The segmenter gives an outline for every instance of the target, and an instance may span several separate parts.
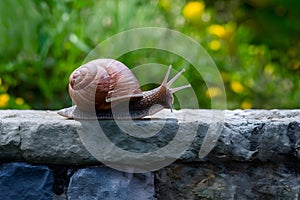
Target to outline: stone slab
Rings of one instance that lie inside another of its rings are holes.
[[[157,199],[185,199],[189,200],[196,199],[211,199],[226,200],[230,199],[247,200],[257,199],[290,200],[299,199],[300,187],[300,162],[281,163],[259,162],[254,162],[248,163],[242,162],[218,163],[204,163],[174,164],[162,169],[155,173],[156,186],[155,184]]]
[[[145,155],[173,144],[166,154],[160,153],[151,154],[152,157],[159,160],[170,159],[186,162],[209,161],[215,162],[224,161],[243,161],[248,162],[254,160],[278,162],[282,162],[287,159],[297,159],[300,141],[300,110],[235,110],[231,111],[205,110],[186,110],[174,111],[164,110],[154,116],[142,120],[126,121],[105,120],[97,122],[113,145],[125,151],[132,152],[143,162],[147,162]],[[1,162],[18,161],[25,161],[33,163],[85,165],[100,163],[92,154],[90,147],[82,140],[87,130],[84,126],[86,122],[70,120],[60,116],[54,111],[22,110],[0,110],[0,158]],[[209,129],[214,130],[214,126],[221,133],[219,138],[212,134],[204,147],[213,150],[202,158],[198,157],[199,150]],[[115,154],[105,151],[103,159],[115,162],[122,162],[128,160],[128,154]],[[181,144],[192,142],[186,150]],[[179,150],[180,155],[172,153]],[[94,146],[101,146],[95,142]],[[214,140],[216,144],[211,144]]]
[[[46,166],[31,165],[27,163],[14,162],[16,163],[7,163],[0,165],[0,200],[9,200],[16,199],[21,200],[34,199],[53,200],[54,194],[52,191],[53,179],[53,175],[51,170]]]
[[[70,183],[68,189],[68,200],[84,200],[88,199],[111,200],[154,200],[154,185],[153,174],[149,173],[139,174],[135,174],[122,172],[103,166],[96,167],[86,168],[80,169],[74,173],[70,180]]]

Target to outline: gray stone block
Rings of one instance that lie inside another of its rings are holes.
[[[299,196],[300,174],[299,170],[300,148],[300,110],[237,110],[231,111],[203,110],[183,110],[171,112],[166,109],[147,119],[130,121],[115,121],[111,120],[93,121],[84,121],[68,120],[58,115],[53,111],[36,111],[2,110],[0,114],[0,158],[1,162],[22,161],[47,164],[54,166],[71,165],[77,169],[87,165],[99,165],[99,161],[112,167],[119,165],[124,171],[154,170],[156,195],[157,199],[295,199]],[[78,170],[72,177],[68,188],[63,184],[57,183],[57,196],[53,199],[63,199],[67,197],[71,199],[98,199],[103,197],[107,199],[149,199],[153,198],[153,177],[149,174],[133,174],[117,171],[104,167],[86,168]],[[104,134],[97,134],[98,129],[93,133],[95,126],[101,127]],[[0,189],[8,186],[4,184]],[[165,152],[159,151],[166,148]]]
[[[53,176],[51,171],[48,167],[44,166],[34,166],[29,164],[16,162],[14,163],[0,164],[0,199],[3,200],[13,200],[11,199],[22,200],[34,199],[45,200],[52,200],[54,195],[52,191],[53,180]]]
[[[192,200],[196,199],[223,200],[233,199],[242,200],[263,199],[283,200],[292,200],[299,199],[300,189],[300,163],[291,163],[281,164],[256,162],[252,163],[232,162],[230,163],[224,163],[214,164],[208,163],[188,164],[175,164],[160,170],[155,174],[156,184],[156,194],[158,199],[179,199]]]
[[[81,125],[79,122],[68,120],[58,116],[55,112],[23,110],[2,110],[0,113],[0,160],[7,161],[26,161],[34,163],[55,164],[74,164],[95,163],[98,161],[91,156],[89,152],[86,150],[78,136],[76,128]]]
[[[94,200],[150,200],[154,199],[154,190],[153,175],[150,173],[138,174],[134,174],[122,172],[103,166],[99,167],[79,169],[71,178],[68,190],[68,199],[71,200],[87,200],[85,199]]]
[[[300,143],[300,110],[238,110],[221,112],[214,110],[187,110],[173,111],[165,110],[148,119],[140,120],[134,120],[133,124],[140,129],[133,135],[128,135],[135,132],[135,127],[131,128],[130,121],[121,121],[123,127],[127,128],[127,134],[115,121],[107,120],[97,122],[105,132],[105,136],[99,140],[108,138],[112,148],[116,146],[120,149],[131,153],[135,156],[139,163],[146,163],[150,160],[157,160],[157,164],[166,159],[173,161],[180,160],[185,162],[224,161],[250,161],[254,160],[278,162],[286,157],[291,158],[300,155],[296,150]],[[82,139],[88,136],[84,121],[68,120],[58,115],[53,111],[7,110],[0,110],[0,159],[4,161],[26,161],[34,163],[57,164],[74,164],[78,165],[97,164],[101,161],[124,163],[131,159],[127,153],[113,153],[102,148],[92,137],[88,143]],[[215,137],[211,132],[209,141],[203,149],[211,152],[203,158],[199,158],[198,154],[208,130],[218,129],[217,124],[221,124],[220,137]],[[91,149],[95,147],[101,152],[102,158],[97,160]],[[170,144],[174,145],[165,153],[157,152]],[[186,149],[182,144],[190,143]],[[158,129],[157,134],[152,134]],[[177,137],[180,131],[181,136]]]

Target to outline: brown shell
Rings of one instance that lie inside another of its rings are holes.
[[[133,74],[125,65],[118,61],[111,59],[98,59],[89,62],[83,65],[78,68],[70,75],[69,80],[69,93],[73,101],[79,109],[86,111],[108,109],[110,109],[111,101],[120,101],[134,97],[142,97],[143,95],[139,84],[137,80]]]

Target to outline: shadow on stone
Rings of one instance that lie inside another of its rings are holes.
[[[99,119],[99,124],[107,138],[114,144],[121,149],[126,150],[131,152],[142,153],[152,152],[167,145],[171,141],[172,141],[176,134],[178,130],[178,119],[166,119],[164,120],[151,120],[150,124],[148,120],[135,120],[134,123],[137,127],[147,127],[141,135],[148,131],[147,129],[151,129],[151,126],[155,126],[156,124],[163,125],[161,129],[154,135],[149,137],[145,137],[141,138],[133,136],[127,133],[119,127],[116,121],[100,121]]]

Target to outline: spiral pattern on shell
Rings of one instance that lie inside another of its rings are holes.
[[[131,97],[142,97],[142,92],[139,84],[136,78],[130,70],[122,63],[118,61],[111,59],[98,59],[89,62],[83,65],[78,68],[70,75],[69,80],[69,93],[73,102],[77,105],[78,108],[84,111],[100,110],[111,109],[111,101],[121,101],[125,99],[129,99]]]

